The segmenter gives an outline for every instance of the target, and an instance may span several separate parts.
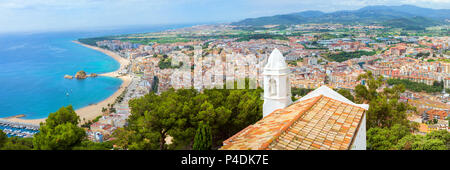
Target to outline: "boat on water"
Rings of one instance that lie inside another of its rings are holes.
[[[39,132],[39,128],[38,126],[22,124],[13,122],[5,121],[1,120],[3,121],[0,121],[0,130],[1,130],[9,137],[15,137],[13,136],[20,137],[31,137],[35,134]]]

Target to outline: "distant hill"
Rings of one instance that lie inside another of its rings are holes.
[[[319,11],[307,11],[282,15],[268,16],[264,17],[244,19],[244,20],[232,23],[232,25],[247,26],[280,25],[304,24],[307,23],[332,23],[353,24],[357,24],[361,23],[366,24],[377,24],[407,29],[423,29],[426,27],[444,23],[446,19],[450,19],[450,9],[435,9],[423,8],[411,5],[391,6],[386,6],[380,5],[378,6],[369,6],[356,10],[349,10],[326,13]]]

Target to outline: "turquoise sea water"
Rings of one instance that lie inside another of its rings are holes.
[[[43,118],[47,117],[49,113],[57,111],[61,106],[73,105],[74,109],[78,109],[101,101],[107,98],[111,95],[118,89],[122,82],[119,78],[104,77],[88,78],[84,80],[68,79],[64,79],[64,74],[74,75],[78,70],[83,70],[88,73],[104,73],[114,71],[120,67],[119,63],[112,58],[102,53],[82,46],[74,43],[71,41],[84,37],[92,37],[117,34],[158,31],[170,28],[182,27],[182,25],[177,26],[155,27],[148,28],[116,30],[111,31],[81,32],[60,32],[54,33],[14,34],[0,35],[0,118],[23,114],[25,115],[24,119],[30,119]]]
[[[80,70],[84,70],[88,73],[102,73],[114,71],[119,68],[119,63],[110,57],[100,52],[79,45],[72,42],[73,38],[62,34],[38,34],[40,35],[15,36],[1,37],[0,43],[0,117],[6,117],[21,114],[25,114],[25,119],[44,118],[50,113],[70,104],[76,109],[95,103],[105,99],[114,93],[122,83],[120,79],[108,77],[103,77],[89,78],[84,80],[68,79],[63,78],[65,74],[73,75]]]

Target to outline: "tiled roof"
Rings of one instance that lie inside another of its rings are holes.
[[[258,149],[265,149],[300,150],[311,150],[315,149],[334,150],[345,150],[350,148],[362,118],[365,112],[364,108],[344,102],[322,95],[318,96],[312,97],[293,104],[283,109],[276,110],[253,125],[251,125],[228,139],[224,141],[224,145],[221,149],[239,150]]]
[[[432,110],[428,110],[426,113],[429,115],[429,119],[434,119],[434,116],[439,116],[439,118],[443,120],[444,119],[446,118],[448,114],[447,113],[446,111],[440,110],[430,109]]]

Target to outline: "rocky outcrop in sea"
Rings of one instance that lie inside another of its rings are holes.
[[[82,71],[78,71],[75,75],[76,76],[66,75],[68,74],[64,75],[64,78],[69,79],[74,79],[72,78],[81,79],[86,79],[88,77],[95,77],[99,76],[95,73],[92,73],[88,75],[85,71],[81,70]]]
[[[87,78],[87,75],[85,71],[81,70],[82,71],[78,71],[75,76],[76,79],[83,79]]]
[[[69,75],[65,75],[64,78],[69,79],[73,79],[73,76]]]

